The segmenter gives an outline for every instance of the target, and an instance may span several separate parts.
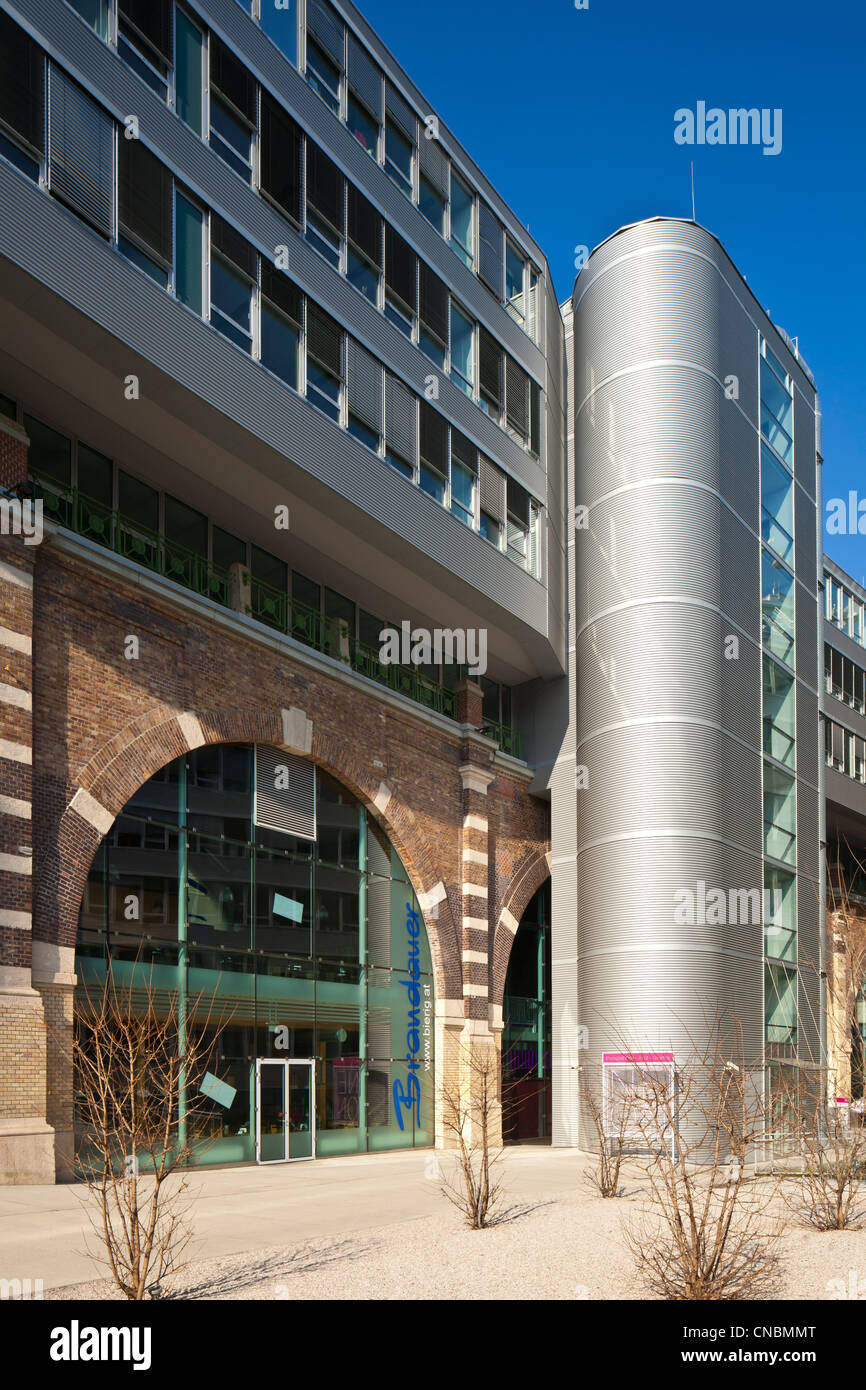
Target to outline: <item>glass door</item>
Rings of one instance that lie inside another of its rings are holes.
[[[286,1063],[288,1070],[288,1082],[289,1160],[308,1159],[315,1156],[314,1062],[310,1060],[291,1060]]]
[[[291,1060],[261,1059],[256,1060],[256,1160],[261,1164],[276,1163],[313,1158],[315,1154],[315,1116],[314,1061],[310,1059]]]

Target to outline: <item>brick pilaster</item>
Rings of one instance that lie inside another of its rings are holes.
[[[53,1132],[46,1120],[46,1039],[42,1000],[32,984],[32,900],[33,866],[32,832],[33,714],[33,596],[36,555],[40,534],[34,530],[31,504],[8,492],[27,479],[27,435],[12,422],[0,416],[0,505],[3,511],[0,532],[0,1182],[54,1182]]]

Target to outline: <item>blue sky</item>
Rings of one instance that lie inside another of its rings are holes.
[[[575,245],[594,246],[622,224],[657,214],[691,216],[690,161],[694,158],[697,219],[717,235],[773,320],[799,339],[801,351],[816,376],[824,414],[824,501],[856,490],[866,502],[866,183],[864,177],[866,17],[855,0],[654,0],[589,0],[589,10],[576,11],[573,0],[437,0],[434,5],[401,0],[358,0],[362,12],[545,250],[561,301],[572,291]],[[675,110],[702,101],[717,107],[782,108],[782,152],[766,157],[759,147],[677,146],[673,138]],[[866,536],[825,537],[825,550],[862,582],[866,577]]]

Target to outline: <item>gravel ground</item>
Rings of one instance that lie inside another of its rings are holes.
[[[629,1179],[623,1198],[603,1201],[577,1181],[574,1193],[513,1202],[504,1222],[476,1233],[462,1224],[460,1214],[443,1199],[442,1213],[360,1231],[191,1263],[165,1291],[183,1299],[398,1300],[621,1300],[648,1297],[635,1278],[633,1262],[622,1240],[622,1219],[637,1210],[642,1196],[638,1181]],[[825,1233],[790,1225],[781,1240],[782,1280],[778,1297],[792,1299],[866,1298],[866,1230]],[[116,1297],[112,1283],[102,1280],[45,1291],[45,1298],[70,1300]]]

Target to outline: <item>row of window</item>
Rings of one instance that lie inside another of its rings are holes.
[[[862,646],[866,646],[866,605],[861,597],[857,596],[841,581],[829,573],[825,573],[825,609],[826,619],[851,637]]]
[[[539,272],[509,235],[492,210],[457,171],[439,141],[436,118],[416,114],[327,0],[307,0],[303,63],[306,80],[379,166],[534,341],[538,341]],[[204,137],[243,179],[266,192],[269,155],[266,145],[274,100],[227,45],[173,0],[70,0],[73,6],[106,42],[114,44],[120,57],[198,134]],[[255,6],[261,28],[297,68],[298,63],[298,18],[294,0],[278,6],[269,0]]]
[[[866,714],[866,670],[825,642],[824,659],[825,687],[827,692],[862,714]]]
[[[861,783],[866,783],[866,740],[828,719],[825,719],[825,759],[827,766]]]
[[[131,540],[137,535],[147,549],[155,537],[162,537],[176,552],[178,581],[183,583],[185,554],[199,556],[219,574],[226,574],[235,563],[247,567],[254,582],[286,596],[322,618],[329,629],[337,624],[346,636],[378,652],[383,627],[398,626],[366,611],[349,598],[289,568],[286,562],[260,547],[234,535],[185,502],[149,486],[82,441],[75,440],[25,413],[20,419],[30,439],[29,470],[34,477],[66,494],[74,488],[107,511],[116,511],[127,520]],[[511,689],[484,676],[479,678],[484,692],[484,721],[511,726]],[[438,662],[419,667],[419,674],[452,690],[465,673],[460,667]],[[0,412],[18,419],[17,404],[0,393]]]
[[[540,509],[523,488],[487,459],[426,400],[419,399],[227,223],[195,200],[139,140],[116,139],[115,122],[54,64],[49,62],[49,189],[108,237],[114,238],[121,253],[313,404],[509,556],[536,575],[540,574]],[[474,326],[449,299],[444,283],[430,273],[420,273],[417,256],[379,220],[379,261],[384,263],[385,294],[417,318],[417,329],[459,362],[454,372],[473,371]],[[520,367],[499,350],[499,405],[513,433],[522,431],[526,442],[536,442],[540,426],[539,390]],[[41,52],[19,28],[0,15],[0,51],[41,80],[46,66]],[[359,194],[348,201],[348,227],[373,255],[376,213]],[[332,186],[330,161],[317,155],[310,193],[323,209]],[[19,154],[18,165],[36,177],[29,156],[0,135],[0,152]],[[44,137],[38,110],[29,128],[18,130],[19,138]],[[44,105],[37,81],[34,100],[40,111]],[[494,382],[488,367],[489,396],[495,400]],[[112,170],[117,153],[116,206]]]

